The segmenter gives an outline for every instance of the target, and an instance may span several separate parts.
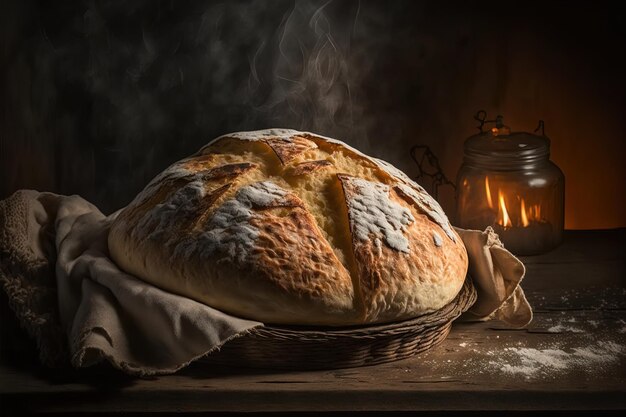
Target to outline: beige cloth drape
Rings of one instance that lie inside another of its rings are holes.
[[[469,261],[468,273],[473,279],[474,285],[477,291],[477,302],[459,319],[465,321],[481,321],[493,319],[498,319],[515,328],[522,328],[531,322],[533,316],[531,307],[527,300],[520,284],[525,274],[525,268],[522,262],[506,250],[496,234],[490,226],[485,231],[469,230],[455,228],[460,235],[467,249]]]

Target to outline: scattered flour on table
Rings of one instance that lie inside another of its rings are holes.
[[[567,326],[562,324],[558,324],[547,329],[548,332],[553,333],[562,333],[566,332],[573,333],[581,333],[585,332],[581,329],[571,326]]]
[[[555,348],[540,349],[521,347],[515,347],[505,348],[502,355],[504,360],[496,361],[490,361],[489,365],[507,374],[529,377],[550,375],[556,372],[577,369],[592,369],[598,366],[617,363],[620,359],[620,355],[626,351],[624,347],[614,342],[598,342],[594,345],[583,348],[573,348],[566,350]]]
[[[500,349],[494,349],[484,350],[479,343],[463,342],[458,343],[459,351],[463,353],[456,361],[452,361],[452,368],[448,360],[431,357],[427,354],[423,358],[423,363],[439,372],[452,374],[458,377],[465,377],[474,379],[482,375],[488,377],[500,376],[530,380],[542,379],[546,380],[557,379],[571,373],[582,373],[597,375],[610,374],[618,371],[621,363],[626,360],[626,344],[619,340],[594,340],[585,335],[575,336],[580,339],[580,345],[576,346],[558,341],[548,344],[543,344],[533,347],[526,347],[523,341],[518,341]]]

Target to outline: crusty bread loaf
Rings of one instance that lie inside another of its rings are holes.
[[[366,323],[397,321],[441,308],[453,299],[461,288],[467,271],[467,254],[463,244],[438,204],[417,184],[386,162],[366,156],[341,142],[309,133],[279,129],[225,135],[211,142],[194,155],[175,163],[154,179],[113,222],[109,237],[110,253],[117,264],[126,271],[169,291],[184,295],[231,314],[268,323],[339,326]]]

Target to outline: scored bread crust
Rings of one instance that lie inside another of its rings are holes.
[[[175,163],[160,174],[121,212],[112,224],[109,236],[109,250],[114,261],[124,270],[163,289],[189,297],[231,314],[268,323],[336,326],[397,321],[438,309],[450,302],[461,289],[467,270],[467,254],[464,246],[437,202],[403,173],[384,161],[369,157],[339,141],[310,133],[284,129],[234,133],[219,137],[188,158]]]

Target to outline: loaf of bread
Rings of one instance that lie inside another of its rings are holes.
[[[367,156],[339,141],[314,134],[282,129],[230,134],[217,138],[192,156],[175,163],[159,175],[123,210],[112,224],[108,241],[111,256],[122,269],[163,289],[186,296],[233,315],[267,323],[338,326],[399,321],[441,308],[452,300],[462,287],[468,266],[466,250],[438,203],[403,173],[384,161]]]

